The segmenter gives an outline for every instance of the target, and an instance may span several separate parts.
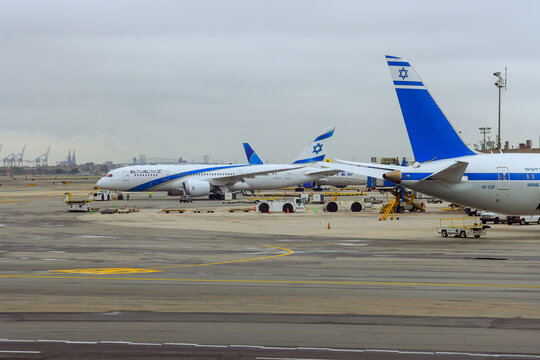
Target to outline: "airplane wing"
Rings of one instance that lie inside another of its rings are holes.
[[[252,167],[256,170],[247,171],[243,173],[234,175],[226,176],[217,176],[209,179],[212,185],[218,186],[222,186],[239,182],[244,182],[246,178],[253,178],[259,175],[267,175],[273,173],[282,172],[297,169],[305,166],[292,165],[288,167],[265,167],[262,169],[256,165]]]
[[[348,162],[344,163],[343,161],[335,160],[340,162],[327,163],[326,162],[324,166],[338,170],[340,172],[344,171],[353,173],[368,177],[383,179],[383,174],[396,170],[402,167],[395,165],[388,165],[369,163],[362,163]]]
[[[305,175],[310,176],[316,175],[324,177],[329,176],[331,176],[342,172],[342,170],[336,169],[322,169],[319,171],[313,171],[305,174]]]

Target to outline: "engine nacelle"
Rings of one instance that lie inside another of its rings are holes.
[[[319,182],[315,181],[311,182],[309,182],[302,185],[303,188],[308,189],[319,189],[321,188],[321,184]]]
[[[167,194],[169,196],[179,196],[184,195],[184,192],[181,190],[170,190],[172,191],[168,191]]]
[[[184,194],[194,196],[192,197],[204,196],[208,195],[210,192],[210,187],[211,189],[210,183],[206,181],[198,180],[192,179],[194,180],[189,180],[185,181],[182,183],[184,191]]]

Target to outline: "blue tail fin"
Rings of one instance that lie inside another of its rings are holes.
[[[329,127],[322,130],[316,138],[311,143],[307,145],[297,157],[292,164],[303,163],[307,163],[312,162],[323,161],[326,155],[327,151],[327,145],[332,137],[334,133],[335,127]]]
[[[262,160],[259,157],[251,147],[248,143],[243,143],[243,144],[248,162],[251,165],[256,165],[263,164]]]
[[[407,60],[397,57],[387,55],[386,57],[401,109],[414,155],[416,161],[421,162],[425,161],[445,159],[476,154],[468,148],[442,112],[416,72]]]

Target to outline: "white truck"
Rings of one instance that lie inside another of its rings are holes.
[[[67,207],[67,211],[70,212],[89,212],[92,210],[91,205],[91,200],[82,200],[78,201],[68,200],[70,201],[66,201]]]
[[[367,196],[363,196],[352,200],[331,200],[325,204],[324,210],[329,212],[346,211],[359,212],[363,210],[373,208],[372,197]]]
[[[306,212],[306,200],[302,198],[294,198],[289,200],[268,200],[261,202],[258,206],[259,212],[263,213],[282,212],[286,213],[301,212]]]
[[[99,201],[119,200],[123,200],[123,194],[120,192],[113,191],[107,190],[98,190],[95,192],[90,194],[89,197],[90,200]]]

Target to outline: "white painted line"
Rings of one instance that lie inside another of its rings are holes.
[[[220,348],[226,348],[229,346],[227,345],[217,345],[205,344],[207,345],[201,344],[197,344],[194,346],[199,347],[203,347]]]
[[[1,339],[1,341],[6,342],[35,342],[35,340],[25,340],[9,339]]]
[[[198,344],[192,343],[164,343],[164,345],[182,346],[195,346]]]
[[[392,353],[397,353],[400,351],[396,350],[392,350],[378,349],[365,349],[365,352],[375,352]]]
[[[38,354],[42,352],[40,351],[29,351],[7,350],[0,350],[0,353],[12,353],[29,354]]]
[[[275,347],[267,346],[263,346],[262,349],[279,350],[296,350],[296,348],[288,347]]]
[[[232,349],[232,347],[245,348],[251,348],[260,349],[264,346],[248,345],[229,345]]]
[[[489,354],[473,353],[468,353],[467,355],[472,356],[476,356],[487,357],[500,356],[498,355],[493,354]]]
[[[297,347],[298,350],[306,350],[323,351],[329,351],[330,349],[331,348],[327,348],[311,347]]]
[[[441,351],[438,351],[434,353],[436,354],[447,355],[468,355],[468,353],[460,352]]]
[[[128,342],[128,345],[145,346],[160,346],[163,344],[159,343],[140,343],[132,342]]]
[[[68,341],[69,340],[43,340],[41,339],[36,341],[40,342],[44,342],[59,343],[64,343]]]
[[[129,342],[125,341],[101,341],[98,343],[105,344],[129,344]]]
[[[397,352],[401,354],[415,354],[430,355],[435,354],[434,352],[412,351],[401,351],[401,350]]]
[[[334,349],[330,348],[329,351],[338,352],[365,352],[365,350],[359,349]]]
[[[95,341],[66,341],[67,344],[96,344],[99,342]]]

